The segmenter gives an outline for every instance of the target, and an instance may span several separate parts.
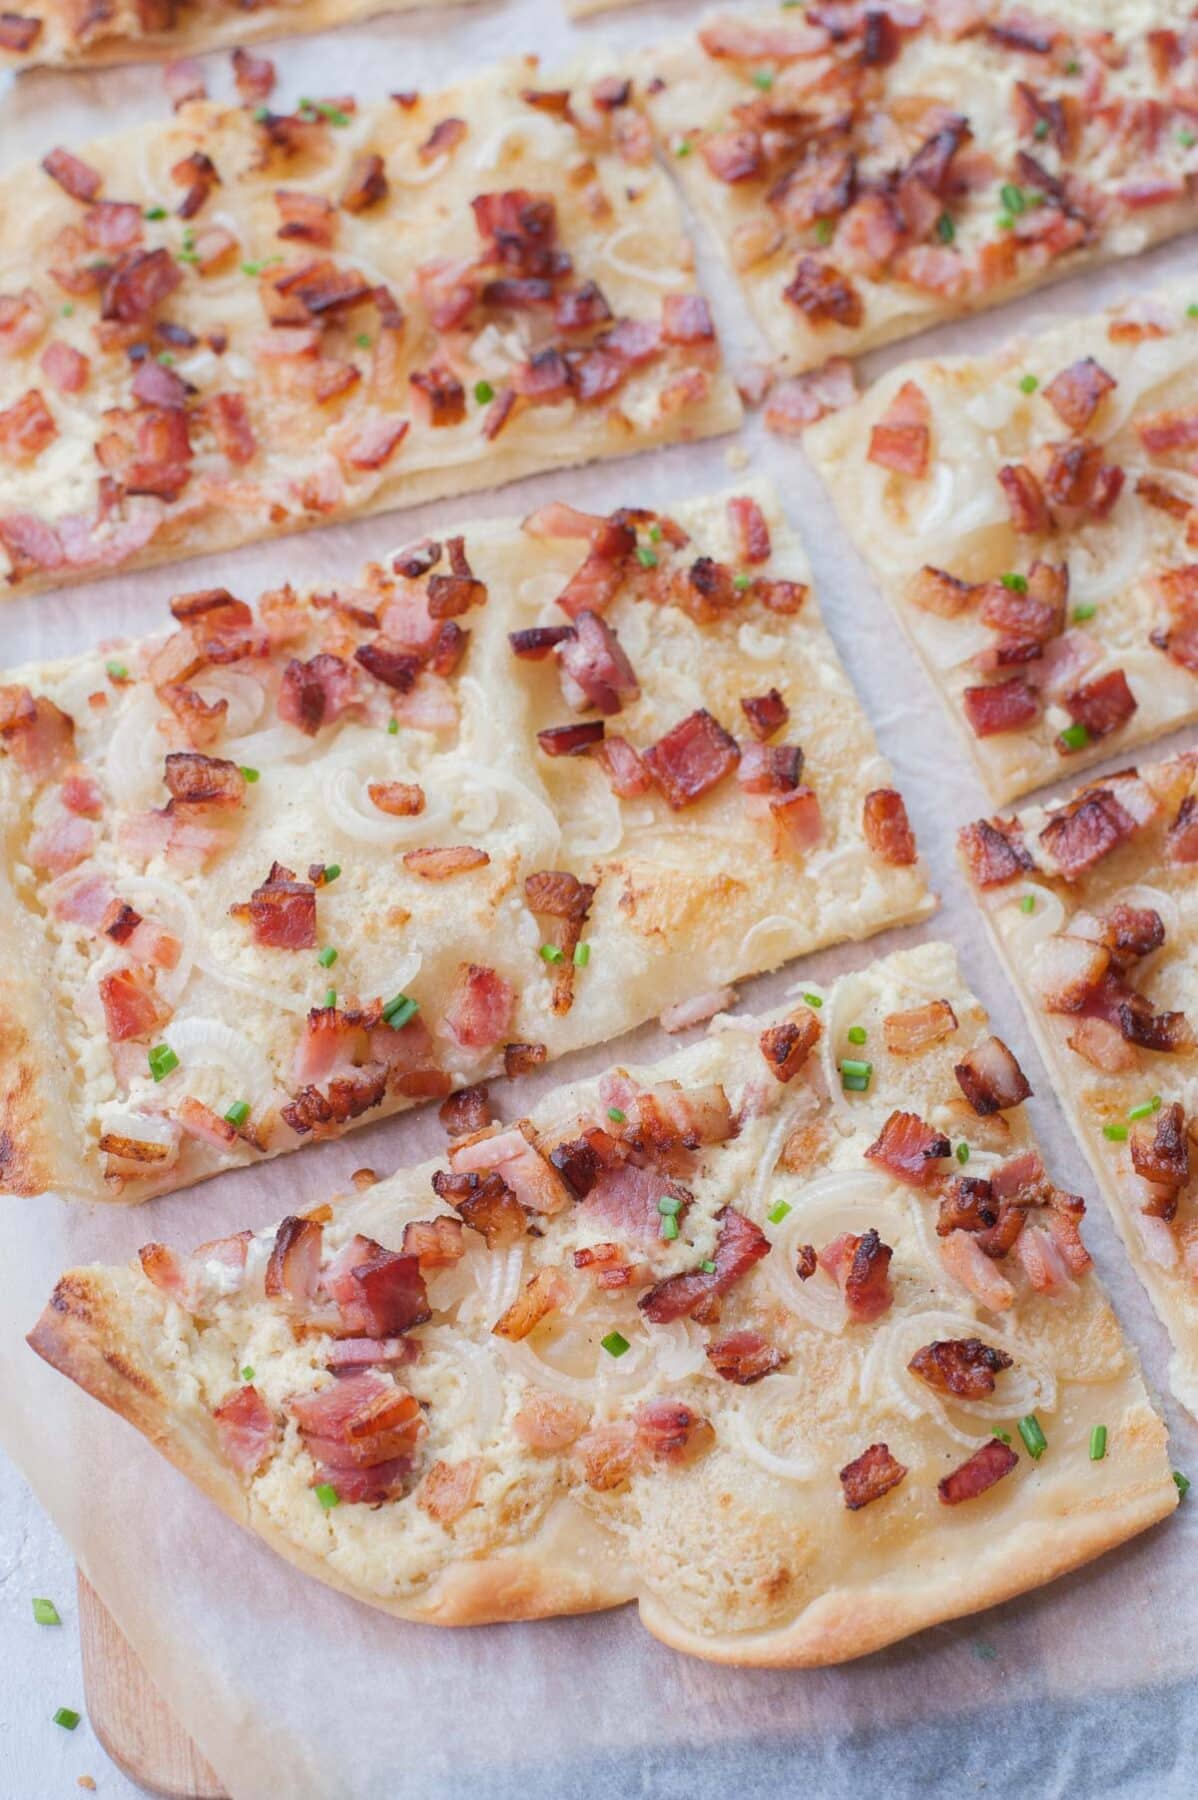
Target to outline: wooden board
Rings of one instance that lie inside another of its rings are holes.
[[[160,1696],[147,1671],[82,1572],[76,1572],[84,1689],[88,1716],[102,1748],[127,1777],[149,1793],[170,1800],[228,1800],[222,1784]]]

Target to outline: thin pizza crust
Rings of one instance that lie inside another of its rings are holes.
[[[806,435],[805,446],[954,722],[993,799],[1000,804],[1100,759],[1121,754],[1198,717],[1198,639],[1187,571],[1195,556],[1190,522],[1198,493],[1177,435],[1198,427],[1198,328],[1188,288],[1179,285],[1108,311],[1071,319],[983,358],[957,357],[912,361],[886,374],[853,406],[820,421]],[[1113,505],[1065,511],[1047,531],[1018,530],[999,473],[1017,467],[1045,471],[1045,457],[1081,450],[1121,480]],[[1039,562],[1068,573],[1049,635],[991,668],[985,659],[1005,658],[1016,631],[983,621],[994,601],[1015,615],[1021,596],[1012,590]],[[914,386],[927,401],[926,474],[914,475],[881,460],[890,453],[877,439],[900,393]],[[979,738],[970,722],[966,698],[1014,680],[1029,697],[1027,722]],[[1047,394],[1068,370],[1103,387],[1091,418],[1072,432]],[[1088,710],[1087,697],[1122,671],[1135,710],[1119,724]],[[945,602],[926,591],[926,569],[938,570],[972,588],[947,595],[954,617],[928,608]]]
[[[971,1145],[980,1172],[1031,1144],[1018,1110],[984,1120],[967,1112],[952,1073],[955,1059],[985,1035],[985,1013],[962,985],[951,949],[936,943],[898,954],[844,979],[823,997],[821,1046],[788,1084],[766,1077],[757,1039],[765,1020],[722,1018],[704,1040],[659,1065],[573,1086],[543,1101],[529,1123],[544,1146],[573,1133],[581,1115],[604,1117],[610,1085],[679,1083],[685,1096],[720,1084],[739,1121],[738,1135],[704,1151],[685,1179],[694,1198],[676,1243],[634,1239],[657,1281],[713,1253],[719,1209],[731,1204],[769,1238],[770,1250],[722,1297],[719,1322],[652,1324],[628,1292],[590,1287],[572,1252],[623,1234],[588,1198],[542,1221],[521,1249],[489,1253],[474,1236],[463,1261],[429,1278],[432,1319],[409,1334],[422,1347],[394,1376],[421,1404],[428,1431],[403,1493],[376,1506],[317,1502],[319,1474],[286,1409],[290,1398],[327,1388],[330,1340],[318,1326],[294,1331],[281,1307],[255,1297],[275,1233],[259,1233],[247,1249],[246,1274],[229,1276],[218,1245],[174,1265],[186,1273],[183,1305],[133,1267],[71,1271],[29,1337],[37,1352],[133,1424],[225,1510],[308,1574],[400,1617],[450,1625],[533,1618],[638,1600],[646,1628],[674,1647],[712,1660],[756,1666],[814,1666],[861,1655],[911,1632],[1036,1587],[1165,1517],[1177,1503],[1162,1424],[1093,1272],[1050,1297],[1021,1284],[1010,1313],[988,1314],[946,1273],[929,1216],[935,1203],[865,1164],[863,1154],[892,1108],[909,1107]],[[894,1306],[874,1323],[847,1323],[834,1286],[822,1272],[806,1288],[789,1270],[800,1242],[872,1225],[893,1248]],[[394,1248],[408,1223],[441,1209],[429,1190],[432,1162],[320,1209],[325,1259],[356,1232]],[[903,1370],[914,1349],[951,1331],[1007,1347],[1014,1359],[992,1401],[947,1404]],[[1024,1455],[987,1493],[952,1507],[939,1503],[934,1485],[1002,1425],[1022,1453],[1015,1420],[1034,1410],[1049,1446],[1037,1462]],[[279,1422],[268,1460],[243,1481],[224,1459],[212,1413],[250,1372],[257,1396]],[[619,1480],[594,1446],[663,1401],[685,1413],[686,1454],[634,1462]],[[950,1001],[959,1024],[948,1040],[901,1059],[884,1049],[882,1018],[937,998]],[[536,1269],[561,1272],[570,1295],[519,1343],[489,1329]],[[873,1441],[886,1443],[908,1472],[895,1490],[847,1511],[836,1472]],[[716,1377],[706,1346],[740,1330],[759,1331],[788,1361],[750,1386]],[[545,1399],[574,1402],[574,1446],[532,1450],[515,1421]],[[851,1050],[849,1023],[865,1026],[875,1070],[868,1093],[840,1095],[836,1063]],[[470,1498],[451,1520],[430,1500],[433,1466],[470,1471]],[[1090,1431],[1107,1425],[1106,1459],[1089,1460]],[[596,1341],[616,1329],[631,1344],[614,1359]]]
[[[0,537],[8,590],[29,591],[116,569],[218,550],[288,530],[498,485],[532,473],[732,430],[742,413],[697,286],[676,194],[654,163],[645,123],[626,105],[603,111],[588,98],[596,66],[570,91],[525,58],[436,92],[346,110],[333,102],[301,115],[194,100],[169,120],[79,148],[102,196],[93,206],[71,197],[41,167],[17,170],[0,182],[0,283],[16,309],[5,323],[15,351],[0,362],[0,440],[8,465]],[[61,392],[41,360],[78,386]]]
[[[337,1130],[335,1117],[294,1130],[280,1111],[314,1082],[326,1096],[346,1066],[307,1068],[304,1047],[319,1035],[308,1019],[331,986],[343,1012],[407,995],[419,1004],[420,1047],[387,1043],[389,1091],[350,1112],[362,1122],[493,1073],[511,1042],[541,1058],[615,1036],[663,1009],[826,944],[927,915],[933,904],[911,843],[904,863],[866,839],[865,795],[894,785],[822,622],[804,554],[768,488],[757,484],[737,497],[760,506],[770,551],[736,587],[737,541],[724,496],[686,502],[660,524],[647,514],[605,612],[641,689],[606,726],[641,752],[700,710],[748,745],[743,699],[776,689],[790,713],[771,741],[802,747],[802,786],[818,812],[805,849],[775,825],[767,797],[746,795],[732,771],[678,810],[655,788],[621,800],[592,755],[547,756],[536,733],[595,720],[568,705],[554,658],[529,662],[512,655],[508,632],[566,623],[557,598],[588,555],[578,537],[535,536],[509,521],[466,528],[464,553],[487,598],[452,623],[470,635],[453,674],[422,673],[405,693],[372,676],[361,658],[381,634],[353,618],[377,616],[398,631],[449,562],[418,582],[367,570],[362,582],[313,597],[265,596],[260,614],[283,639],[269,655],[200,667],[190,689],[226,712],[206,754],[257,773],[232,808],[183,813],[177,837],[164,811],[164,755],[191,745],[165,694],[161,638],[13,673],[3,692],[42,695],[75,720],[75,776],[99,783],[83,817],[65,807],[62,761],[38,782],[23,771],[20,729],[10,730],[0,780],[9,827],[7,916],[33,947],[0,972],[0,1017],[14,1044],[0,1126],[7,1135],[6,1187],[30,1194],[55,1185],[93,1197],[135,1200]],[[103,932],[100,914],[117,897],[180,943],[176,965],[149,970],[161,1021],[110,1044],[102,984],[137,959]],[[326,865],[340,872],[315,890],[316,942],[336,960],[322,966],[315,948],[264,946],[229,906],[249,900],[277,862],[304,882]],[[278,713],[287,666],[333,656],[331,683],[346,709],[308,736]],[[475,965],[508,987],[511,1006],[485,1030],[454,1036],[463,969]],[[526,878],[556,870],[596,888],[576,926],[528,905]],[[223,1147],[178,1134],[177,1115],[186,1098],[220,1117],[239,1100],[251,1105],[246,1130]],[[708,557],[732,607],[699,623],[687,572]],[[435,846],[474,850],[477,864],[440,881],[402,860]],[[418,789],[422,809],[408,817],[381,811],[370,786],[397,782]],[[181,1067],[155,1083],[146,1052],[165,1042]],[[798,611],[773,612],[751,582],[782,595]],[[131,1141],[147,1166],[102,1147],[103,1139]],[[44,1104],[53,1083],[64,1104]]]
[[[1164,929],[1162,946],[1134,962],[1127,980],[1160,1013],[1180,1012],[1191,1027],[1198,1027],[1198,893],[1192,864],[1174,860],[1169,834],[1190,795],[1189,817],[1198,806],[1198,780],[1194,752],[1139,768],[1139,782],[1157,802],[1142,824],[1083,873],[1067,882],[1054,866],[1039,836],[1058,808],[1029,807],[1017,814],[1017,831],[1037,866],[986,887],[978,887],[975,869],[965,860],[992,940],[1021,999],[1055,1087],[1090,1162],[1130,1259],[1172,1342],[1169,1383],[1180,1402],[1198,1416],[1198,1285],[1193,1274],[1196,1203],[1193,1181],[1181,1184],[1172,1219],[1144,1217],[1151,1190],[1141,1181],[1132,1162],[1130,1138],[1138,1120],[1128,1118],[1135,1108],[1156,1107],[1139,1117],[1154,1129],[1164,1107],[1180,1105],[1192,1144],[1198,1113],[1198,1048],[1193,1044],[1165,1055],[1143,1046],[1127,1046],[1126,1068],[1104,1069],[1069,1045],[1080,1017],[1047,1010],[1042,989],[1057,938],[1093,935],[1096,921],[1121,904],[1158,913]],[[1072,798],[1104,791],[1101,778]]]
[[[154,0],[141,7],[135,0],[107,0],[103,6],[88,9],[101,15],[78,29],[79,8],[64,0],[20,0],[8,11],[0,52],[0,68],[23,69],[46,66],[93,68],[182,56],[254,42],[258,39],[315,33],[386,13],[412,10],[427,0],[276,0],[275,4],[242,8],[233,5],[169,0],[159,15],[177,14],[173,22],[156,23]],[[463,4],[465,0],[437,0],[438,6]],[[28,48],[16,47],[29,35]]]
[[[996,304],[1089,266],[1135,253],[1193,226],[1195,153],[1172,87],[1181,68],[1161,65],[1150,33],[1177,23],[1174,9],[1158,0],[1062,0],[1034,15],[1012,1],[928,8],[894,30],[883,8],[846,14],[838,31],[799,12],[712,12],[694,36],[655,53],[648,109],[663,150],[738,278],[745,300],[783,368],[798,373],[837,355],[852,355]],[[944,163],[940,133],[963,119],[970,130]],[[872,59],[864,38],[866,15],[884,21]],[[918,184],[899,213],[904,176]],[[1158,100],[1162,108],[1143,137],[1149,107]],[[1017,104],[1018,85],[1037,98]],[[799,298],[784,293],[797,280]]]

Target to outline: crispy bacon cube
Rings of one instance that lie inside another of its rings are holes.
[[[977,1044],[955,1068],[954,1073],[968,1103],[979,1116],[988,1116],[1017,1106],[1032,1095],[1032,1090],[1015,1056],[1000,1038],[992,1034]]]
[[[881,1442],[870,1445],[839,1472],[846,1509],[855,1511],[881,1498],[899,1484],[906,1476],[908,1469],[894,1458],[886,1444]]]
[[[1092,357],[1085,357],[1063,370],[1043,389],[1043,396],[1073,433],[1081,433],[1086,429],[1106,394],[1116,387],[1116,380]]]
[[[765,1028],[761,1034],[759,1044],[764,1059],[777,1080],[782,1083],[789,1082],[800,1071],[819,1038],[821,1030],[819,1019],[813,1010],[803,1006],[786,1019]]]
[[[936,1391],[960,1398],[980,1399],[994,1392],[996,1375],[1013,1366],[1011,1355],[985,1344],[977,1338],[934,1341],[917,1350],[907,1365],[910,1370]]]
[[[311,883],[297,880],[293,871],[276,862],[272,867],[265,883],[255,889],[248,903],[240,903],[229,909],[234,916],[248,918],[256,942],[264,946],[291,949],[316,948],[316,889]]]
[[[965,1462],[938,1483],[939,1498],[944,1505],[956,1505],[979,1496],[1012,1471],[1019,1461],[1017,1454],[1010,1446],[995,1438],[986,1443]]]
[[[761,1333],[747,1328],[707,1345],[706,1355],[716,1373],[723,1379],[741,1386],[754,1384],[785,1363],[789,1359]]]
[[[925,393],[914,381],[907,381],[902,384],[885,412],[871,431],[867,460],[892,471],[915,478],[922,478],[927,474],[931,444],[931,409]]]
[[[909,866],[917,860],[918,852],[902,796],[895,789],[875,789],[866,794],[863,805],[863,829],[868,846],[884,861],[894,866]]]
[[[878,1137],[864,1153],[867,1159],[883,1168],[900,1180],[917,1187],[927,1187],[940,1175],[935,1163],[951,1155],[951,1145],[948,1138],[928,1125],[914,1113],[896,1110],[889,1115]]]
[[[699,709],[687,717],[643,753],[643,760],[670,807],[676,811],[684,808],[706,793],[735,768],[740,758],[740,750],[733,738],[706,709]]]

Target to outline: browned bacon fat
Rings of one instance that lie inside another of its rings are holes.
[[[939,1498],[944,1505],[956,1505],[979,1496],[1008,1474],[1018,1463],[1018,1456],[1010,1446],[995,1438],[986,1443],[965,1462],[938,1483]]]
[[[315,948],[317,943],[315,889],[311,883],[297,880],[294,872],[275,862],[265,882],[254,891],[249,902],[236,905],[229,910],[233,916],[248,918],[256,942],[264,946],[291,949]]]
[[[957,1397],[973,1399],[982,1398],[994,1392],[996,1375],[1012,1366],[1012,1358],[1005,1352],[994,1348],[976,1338],[934,1341],[916,1351],[907,1367],[928,1385],[940,1392]]]
[[[1018,1105],[1031,1096],[1032,1090],[1015,1056],[1000,1038],[992,1034],[975,1046],[954,1070],[958,1082],[973,1111],[980,1116],[988,1116]]]
[[[890,1114],[876,1140],[864,1153],[867,1159],[884,1168],[898,1179],[917,1187],[928,1187],[942,1173],[935,1164],[952,1153],[949,1139],[929,1126],[914,1113],[897,1110]]]
[[[683,720],[661,739],[643,752],[643,760],[670,807],[678,811],[693,803],[735,768],[740,758],[740,751],[735,741],[706,709],[700,709]]]
[[[729,1205],[716,1214],[719,1230],[711,1270],[697,1270],[668,1278],[651,1289],[637,1304],[653,1323],[668,1323],[680,1318],[700,1315],[711,1317],[721,1295],[726,1292],[758,1261],[768,1253],[771,1247],[768,1239],[758,1227]]]
[[[893,1289],[888,1274],[894,1251],[881,1241],[876,1230],[872,1228],[861,1234],[844,1233],[833,1240],[819,1253],[818,1264],[841,1288],[849,1318],[855,1322],[870,1322],[884,1315],[893,1303]]]
[[[729,1335],[708,1345],[706,1355],[714,1370],[721,1378],[738,1385],[750,1385],[759,1381],[786,1362],[788,1358],[759,1331],[747,1329]]]
[[[855,1511],[881,1498],[899,1484],[906,1476],[908,1469],[894,1458],[886,1444],[880,1442],[871,1445],[839,1472],[846,1509]]]
[[[958,846],[973,881],[983,889],[1005,884],[1033,870],[1035,866],[1033,859],[1023,843],[1018,825],[1014,820],[984,819],[962,828],[958,836]]]
[[[894,789],[876,789],[866,794],[863,805],[863,827],[866,840],[871,849],[886,862],[894,866],[909,866],[917,860],[918,851],[902,796]]]
[[[758,1039],[761,1052],[769,1068],[779,1082],[789,1082],[799,1073],[819,1038],[821,1029],[818,1017],[812,1009],[804,1006],[786,1019],[765,1028]]]

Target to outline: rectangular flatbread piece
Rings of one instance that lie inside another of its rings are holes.
[[[976,821],[960,835],[962,861],[1075,1129],[1095,1172],[1127,1251],[1171,1339],[1170,1382],[1181,1403],[1198,1416],[1198,1030],[1198,752],[1091,781],[1060,805],[1028,807],[1014,817]]]
[[[20,592],[151,561],[218,550],[286,530],[496,485],[527,474],[731,430],[742,414],[696,281],[676,195],[654,162],[645,119],[588,76],[576,89],[549,86],[531,61],[517,61],[437,92],[354,106],[351,100],[307,102],[295,113],[193,100],[170,120],[47,158],[0,181],[0,259],[7,271],[0,308],[0,568]]]
[[[135,1425],[228,1513],[309,1574],[398,1616],[447,1626],[587,1611],[637,1599],[647,1629],[678,1650],[727,1663],[788,1666],[837,1662],[1043,1584],[1161,1519],[1177,1505],[1165,1432],[1077,1232],[1083,1203],[1051,1185],[1022,1117],[1015,1061],[992,1036],[946,945],[929,944],[866,967],[772,1019],[724,1016],[701,1041],[656,1066],[617,1069],[549,1096],[524,1121],[451,1140],[445,1155],[265,1230],[210,1243],[189,1255],[151,1243],[130,1266],[68,1272],[29,1338],[34,1350]],[[1020,1260],[1018,1243],[1053,1244],[1059,1231],[1073,1272],[1046,1290],[1042,1248]],[[1001,1189],[1002,1243],[981,1252],[980,1195]],[[1005,1071],[996,1112],[979,1112],[962,1096],[989,1084],[997,1045]],[[869,1080],[841,1087],[865,1056]],[[945,1212],[967,1223],[940,1238]]]
[[[591,517],[563,505],[410,547],[354,584],[305,597],[279,589],[251,608],[220,590],[178,597],[172,634],[15,673],[0,688],[3,927],[21,947],[0,975],[0,1186],[134,1200],[477,1082],[616,1035],[668,1009],[673,1024],[709,1016],[728,999],[727,983],[817,947],[924,916],[932,907],[907,815],[808,589],[809,565],[771,494],[763,487],[653,513]]]
[[[1192,228],[1197,218],[1192,94],[1198,50],[1164,0],[1064,0],[1035,13],[1004,0],[934,0],[926,6],[833,5],[713,14],[688,38],[653,55],[649,107],[654,127],[698,211],[711,226],[773,351],[792,374],[908,335]]]
[[[280,0],[247,7],[225,0],[94,0],[83,6],[76,0],[17,0],[0,15],[0,67],[16,70],[44,66],[91,68],[138,61],[173,58],[271,37],[286,37],[323,31],[384,13],[405,11],[428,0]],[[438,7],[461,4],[463,0],[435,0]]]
[[[1198,487],[1192,467],[1198,436],[1198,314],[1191,287],[1178,286],[1110,311],[1070,319],[985,357],[937,358],[908,363],[879,380],[856,404],[815,424],[804,441],[847,529],[866,558],[957,726],[995,802],[1001,803],[1198,718]]]

